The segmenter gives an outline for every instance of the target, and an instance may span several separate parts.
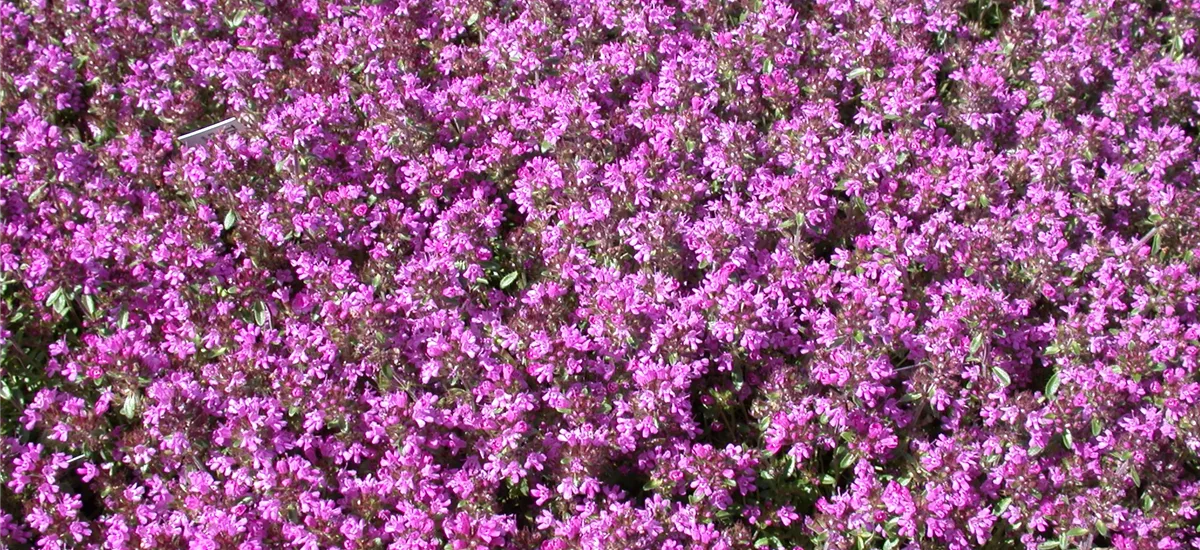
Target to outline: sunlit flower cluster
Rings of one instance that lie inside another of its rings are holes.
[[[734,0],[14,0],[0,6],[0,547],[49,549],[455,549],[1028,548],[1200,548],[1200,258],[1200,149],[1200,3],[1193,0]],[[184,147],[179,135],[234,116],[244,128]]]

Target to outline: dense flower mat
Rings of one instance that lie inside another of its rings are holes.
[[[0,3],[0,404],[0,546],[50,548],[720,549],[725,548],[1196,548],[1200,478],[1198,125],[1197,0],[1090,0],[632,1],[10,0]],[[185,149],[176,136],[235,115],[244,131]]]

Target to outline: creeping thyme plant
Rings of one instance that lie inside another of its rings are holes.
[[[1200,149],[1200,0],[1020,0],[3,0],[0,20],[0,546],[18,549],[636,549],[1199,548],[1200,526]],[[186,147],[177,136],[233,116],[244,128]]]

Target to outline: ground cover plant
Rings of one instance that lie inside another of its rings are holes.
[[[1197,548],[1200,483],[1200,261],[1198,1],[1078,0],[552,0],[3,0],[0,20],[0,546],[13,548],[714,549],[752,548]],[[236,115],[245,129],[184,148],[177,136]]]

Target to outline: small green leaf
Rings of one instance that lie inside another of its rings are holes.
[[[38,187],[30,194],[28,198],[28,202],[33,202],[39,199],[46,188],[49,185],[50,181],[46,181]]]
[[[1094,525],[1098,533],[1103,536],[1107,537],[1109,533],[1108,527],[1104,524],[1102,520],[1096,520]]]
[[[1066,532],[1066,536],[1071,537],[1077,537],[1085,535],[1089,532],[1087,529],[1081,527],[1077,527],[1071,529]]]
[[[232,17],[226,20],[229,26],[235,28],[241,26],[245,19],[248,14],[248,10],[242,10],[236,11]]]
[[[231,230],[235,224],[237,220],[237,216],[235,212],[231,209],[225,214],[223,222],[223,226],[225,230]]]
[[[1054,373],[1047,382],[1045,389],[1045,395],[1049,396],[1053,396],[1057,393],[1060,383],[1059,371],[1055,371]]]
[[[997,515],[1001,515],[1008,509],[1012,502],[1012,497],[1005,497],[998,502],[995,513]]]
[[[516,271],[508,273],[506,276],[504,276],[500,282],[500,288],[505,289],[510,286],[517,278],[519,274]]]
[[[45,301],[45,305],[54,309],[57,311],[59,308],[58,304],[64,297],[64,290],[60,287],[57,288],[49,294]]]
[[[253,311],[255,323],[260,326],[266,325],[270,320],[270,315],[269,310],[264,302],[258,301],[255,305]]]
[[[973,355],[982,347],[983,339],[983,333],[978,333],[973,336],[970,346],[970,354]]]
[[[1071,430],[1066,430],[1063,435],[1063,441],[1064,445],[1067,449],[1074,450],[1073,440],[1073,436]]]
[[[466,22],[466,26],[472,26],[478,21],[480,17],[478,13],[472,13],[468,18]]]
[[[127,396],[120,411],[122,415],[127,418],[132,419],[136,413],[136,410],[140,402],[140,394],[135,390]]]
[[[1055,345],[1051,345],[1047,347],[1043,351],[1044,356],[1052,356],[1058,354],[1061,350],[1060,346]]]
[[[852,70],[846,75],[848,79],[855,79],[866,74],[870,73],[870,68],[860,67]]]
[[[53,305],[55,311],[64,317],[68,316],[70,313],[70,303],[71,297],[65,292],[60,295]]]
[[[1130,469],[1130,477],[1136,486],[1140,487],[1141,483],[1140,476],[1136,470],[1137,469]]]
[[[1102,433],[1103,429],[1102,423],[1098,417],[1093,417],[1091,420],[1091,428],[1093,436],[1098,436]]]
[[[1009,375],[1006,371],[1001,368],[997,367],[992,367],[992,372],[1001,383],[1002,386],[1006,387],[1011,384],[1011,380]]]
[[[1135,163],[1129,166],[1128,171],[1132,174],[1139,174],[1145,170],[1145,166],[1141,163]]]
[[[118,315],[117,324],[120,329],[124,330],[128,327],[129,315],[129,311],[123,306],[122,306]]]

